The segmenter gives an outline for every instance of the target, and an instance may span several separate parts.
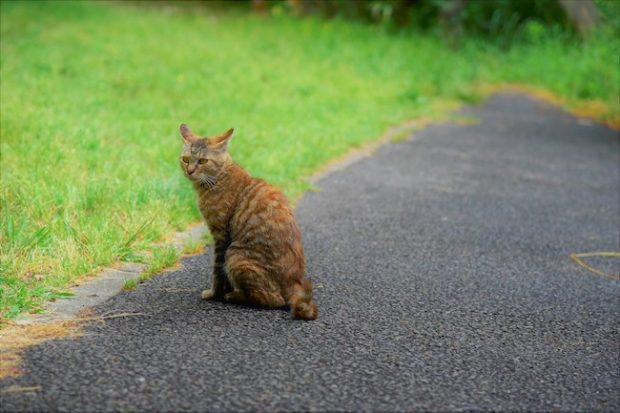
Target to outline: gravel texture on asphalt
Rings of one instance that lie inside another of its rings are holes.
[[[620,146],[619,133],[519,95],[499,94],[480,106],[460,111],[481,121],[471,125],[442,124],[429,127],[407,141],[386,145],[374,155],[320,180],[320,191],[306,193],[295,210],[304,235],[308,273],[314,282],[320,317],[314,322],[292,321],[287,311],[270,311],[202,301],[199,293],[206,287],[211,265],[211,252],[183,259],[183,269],[159,275],[132,292],[122,292],[96,308],[97,313],[142,312],[144,316],[111,319],[90,325],[82,338],[51,341],[30,349],[24,354],[23,376],[0,381],[0,386],[41,386],[37,392],[0,395],[2,411],[412,411],[487,410],[620,411],[620,376],[619,335],[620,281],[598,276],[572,263],[570,253],[620,250]],[[611,258],[595,261],[609,272],[620,272],[619,262]]]

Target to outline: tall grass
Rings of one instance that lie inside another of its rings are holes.
[[[618,41],[603,37],[581,44],[545,35],[503,53],[478,41],[466,41],[458,52],[450,49],[430,35],[394,35],[381,29],[344,22],[259,16],[170,5],[150,7],[111,3],[50,2],[42,3],[1,2],[0,117],[1,219],[0,314],[9,318],[25,310],[36,310],[42,300],[58,294],[78,277],[118,260],[131,260],[135,252],[198,219],[193,192],[176,165],[181,143],[176,127],[183,121],[205,135],[236,127],[231,150],[234,158],[251,172],[281,186],[289,196],[299,195],[307,186],[302,179],[327,161],[354,147],[376,138],[385,128],[409,118],[442,114],[453,102],[476,99],[477,86],[486,82],[523,82],[549,88],[572,105],[600,103],[597,115],[606,120],[618,118]]]

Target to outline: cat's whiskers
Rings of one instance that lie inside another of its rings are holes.
[[[216,183],[216,179],[215,177],[203,174],[198,179],[202,187],[205,188],[210,189],[214,187]]]

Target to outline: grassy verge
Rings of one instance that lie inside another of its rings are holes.
[[[552,36],[535,37],[505,53],[473,40],[465,41],[460,51],[452,51],[431,35],[392,35],[382,29],[338,21],[255,16],[173,6],[147,7],[102,3],[54,2],[46,3],[1,2],[1,127],[0,318],[10,318],[25,310],[35,311],[43,300],[59,295],[75,278],[118,260],[133,260],[136,252],[199,219],[192,190],[176,165],[180,147],[177,125],[184,121],[201,133],[218,133],[234,125],[236,133],[231,150],[234,158],[251,172],[282,187],[289,196],[296,196],[309,187],[301,178],[350,149],[375,139],[389,126],[414,117],[440,117],[457,102],[471,102],[479,98],[480,84],[510,82],[524,83],[552,90],[569,107],[590,106],[595,117],[608,122],[618,122],[618,42],[603,34],[582,45]]]
[[[178,260],[180,256],[179,252],[171,245],[165,245],[150,248],[150,253],[146,261],[146,267],[137,279],[130,279],[126,280],[122,288],[127,291],[134,290],[140,284],[150,279],[154,275],[169,267],[173,266]]]
[[[148,261],[147,266],[140,276],[139,281],[144,282],[159,272],[175,264],[179,257],[178,251],[171,245],[166,245],[166,246],[151,248],[152,255]]]

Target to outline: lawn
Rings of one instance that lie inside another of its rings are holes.
[[[605,30],[583,43],[531,27],[524,40],[506,52],[477,40],[465,40],[459,50],[452,50],[431,34],[394,33],[384,28],[337,20],[299,19],[288,16],[256,16],[244,12],[183,5],[58,2],[1,2],[0,133],[1,143],[0,318],[9,319],[24,311],[36,311],[43,300],[58,296],[77,278],[120,260],[138,260],[137,252],[200,219],[192,190],[176,163],[182,146],[177,127],[183,121],[200,134],[215,134],[234,126],[236,131],[231,148],[233,157],[253,174],[279,185],[292,198],[310,187],[303,179],[328,161],[355,147],[376,139],[390,126],[417,117],[439,119],[458,102],[473,102],[480,98],[485,85],[503,83],[525,84],[551,91],[567,108],[584,112],[610,123],[619,123],[618,40]]]

